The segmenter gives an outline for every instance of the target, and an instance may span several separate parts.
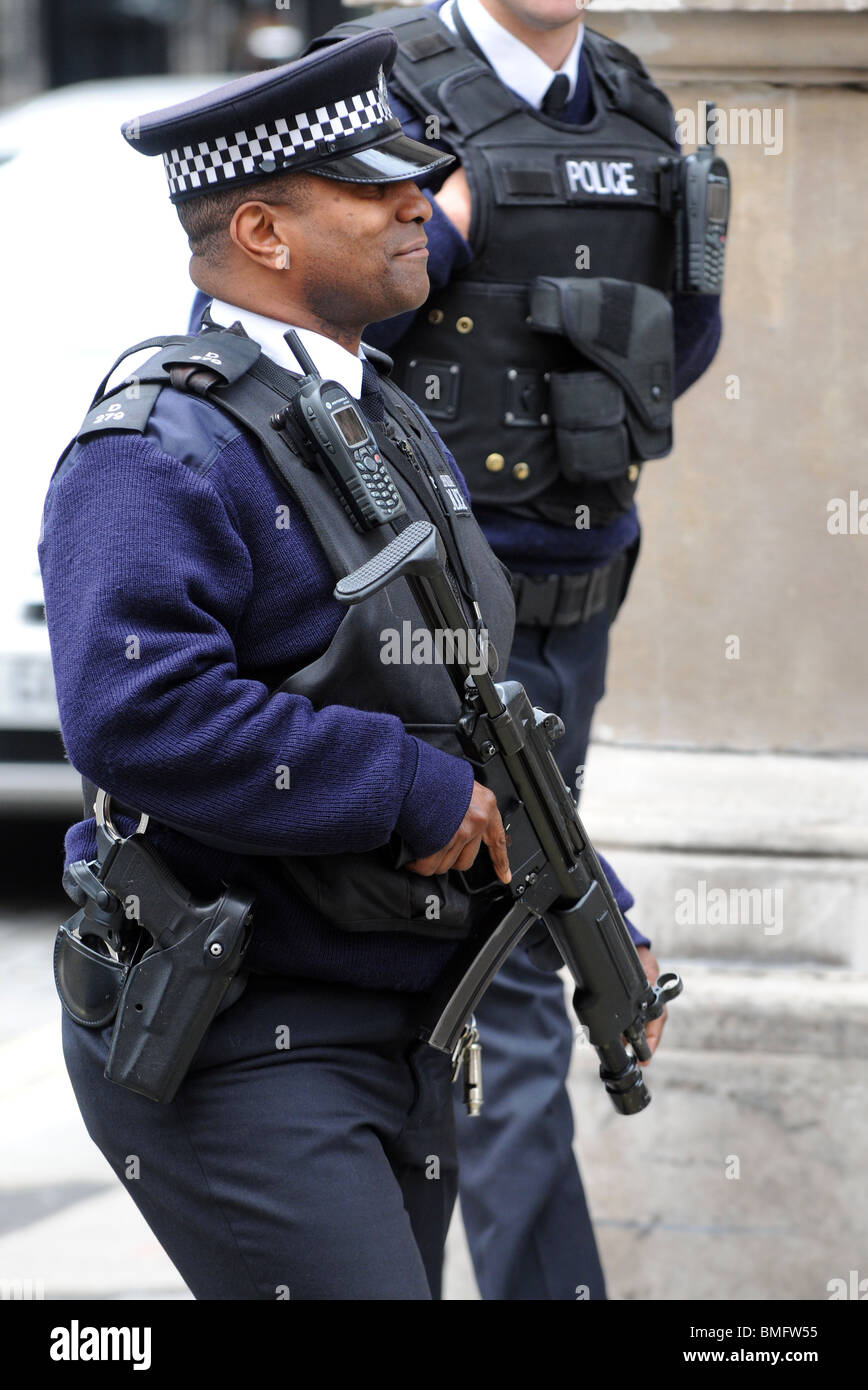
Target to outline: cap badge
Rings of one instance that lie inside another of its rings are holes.
[[[392,116],[386,80],[384,70],[381,64],[379,69],[378,82],[378,92],[380,103],[383,109],[383,112],[386,117]]]

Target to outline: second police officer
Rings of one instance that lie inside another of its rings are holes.
[[[672,403],[709,367],[720,338],[719,296],[673,293],[676,231],[663,168],[678,151],[671,106],[632,52],[585,27],[578,0],[437,0],[425,7],[395,9],[343,25],[319,42],[372,25],[390,25],[401,42],[389,89],[408,132],[459,155],[459,170],[437,172],[427,180],[434,214],[428,228],[432,295],[422,309],[369,330],[368,338],[396,358],[396,378],[429,414],[460,463],[487,539],[512,572],[518,615],[509,673],[565,721],[567,733],[555,751],[566,784],[580,788],[593,711],[604,691],[609,628],[624,598],[640,544],[634,495],[644,463],[670,451]],[[519,949],[509,958],[477,1011],[486,1057],[486,1106],[479,1118],[458,1117],[461,1208],[481,1293],[487,1299],[605,1298],[605,1282],[573,1148],[573,1120],[565,1083],[573,1039],[560,981]],[[650,979],[658,969],[647,938],[630,927]],[[634,899],[607,868],[623,911]]]

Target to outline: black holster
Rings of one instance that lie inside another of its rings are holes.
[[[55,979],[63,1007],[78,1024],[102,1029],[114,1021],[105,1077],[156,1102],[171,1103],[214,1016],[240,994],[246,977],[239,970],[250,939],[253,895],[226,889],[218,900],[198,903],[175,878],[141,834],[120,841],[103,876],[98,864],[80,861],[68,868],[63,884],[75,901],[85,903],[58,931],[54,957]]]

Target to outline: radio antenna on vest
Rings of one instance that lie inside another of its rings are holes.
[[[711,147],[712,143],[711,136],[711,132],[716,116],[716,103],[709,102],[705,104],[705,147]]]
[[[305,375],[316,378],[320,376],[312,359],[305,348],[296,329],[290,329],[283,336]]]

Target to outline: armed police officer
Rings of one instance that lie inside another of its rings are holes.
[[[428,228],[432,295],[422,310],[369,330],[369,338],[395,356],[397,379],[434,420],[467,477],[476,514],[495,552],[512,571],[518,617],[509,673],[564,719],[567,735],[554,751],[567,784],[580,789],[592,714],[604,691],[609,628],[624,597],[640,544],[634,495],[644,463],[670,451],[672,402],[709,366],[721,335],[718,293],[678,293],[688,249],[679,200],[680,163],[671,108],[633,53],[584,27],[579,0],[438,0],[427,7],[395,9],[343,25],[319,42],[375,24],[391,26],[401,42],[389,89],[408,132],[460,157],[458,170],[436,170],[426,181],[434,215]],[[477,1012],[486,1054],[486,1107],[479,1119],[458,1118],[462,1213],[483,1298],[605,1298],[604,1278],[572,1145],[573,1121],[565,1084],[573,1037],[559,980],[520,949],[512,954]],[[710,240],[711,290],[719,289],[725,212]],[[647,938],[631,927],[651,980],[658,970]],[[634,900],[609,872],[622,909]]]
[[[438,1296],[443,1244],[456,1189],[450,1058],[417,1041],[418,1002],[439,978],[467,930],[467,900],[451,901],[451,873],[487,853],[501,882],[510,880],[502,818],[453,737],[458,698],[445,668],[382,663],[381,631],[418,616],[405,584],[348,610],[332,596],[337,578],[369,560],[400,527],[427,519],[441,534],[471,632],[483,621],[502,662],[508,655],[514,607],[508,581],[471,514],[455,464],[417,408],[388,379],[384,357],[359,345],[365,324],[417,307],[428,294],[425,227],[432,209],[413,181],[451,158],[405,137],[390,109],[385,81],[397,48],[393,35],[369,33],[297,62],[132,121],[124,132],[135,150],[164,159],[171,198],[192,245],[191,276],[212,302],[201,336],[149,339],[147,360],[107,378],[55,474],[46,503],[41,559],[62,729],[70,759],[86,781],[86,816],[68,832],[66,885],[80,912],[60,931],[55,962],[68,1070],[87,1128],[198,1299],[425,1299]],[[287,410],[309,365],[332,384],[317,404]],[[324,465],[340,428],[353,480]]]

